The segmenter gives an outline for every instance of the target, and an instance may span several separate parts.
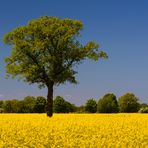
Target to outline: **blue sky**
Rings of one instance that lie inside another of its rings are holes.
[[[81,0],[41,0],[1,0],[0,7],[0,84],[0,99],[22,99],[28,95],[37,96],[39,95],[46,96],[47,90],[45,89],[40,90],[36,85],[29,85],[21,81],[5,79],[5,68],[4,58],[10,55],[11,51],[11,47],[3,43],[2,40],[4,34],[10,31],[17,26],[24,25],[29,21],[44,15],[49,16],[55,16],[80,20],[84,23],[84,28],[82,32],[82,36],[81,41],[85,43],[90,40],[97,41],[100,45],[100,49],[106,51],[110,59],[94,62],[88,61],[78,66],[78,73],[77,78],[79,82],[79,85],[68,84],[59,86],[54,88],[54,95],[61,95],[67,100],[78,105],[83,104],[89,98],[94,98],[97,100],[106,93],[110,92],[115,93],[117,97],[121,96],[127,92],[131,92],[138,96],[141,102],[148,102],[148,60],[147,56],[148,54],[148,0]]]

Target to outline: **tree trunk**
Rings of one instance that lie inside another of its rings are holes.
[[[47,114],[48,117],[52,117],[53,113],[53,83],[51,83],[48,87],[47,101],[47,106],[46,110]]]

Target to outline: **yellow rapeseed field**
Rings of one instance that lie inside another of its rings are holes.
[[[51,118],[46,117],[46,114],[0,114],[0,147],[5,148],[37,148],[69,148],[101,148],[125,148],[129,147],[134,148],[148,148],[148,114],[56,114]]]

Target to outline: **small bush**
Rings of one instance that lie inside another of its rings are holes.
[[[148,107],[144,107],[146,108],[142,108],[137,112],[142,113],[148,113]]]

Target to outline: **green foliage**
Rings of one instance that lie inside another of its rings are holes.
[[[25,113],[33,113],[34,111],[35,104],[36,102],[36,98],[32,96],[28,96],[24,98],[23,103],[23,109]]]
[[[144,107],[140,108],[141,109],[137,112],[142,113],[148,113],[148,107]]]
[[[7,113],[11,113],[12,111],[11,101],[10,100],[6,100],[3,105],[4,112]]]
[[[139,106],[138,99],[133,93],[126,93],[125,95],[121,96],[118,100],[118,101],[120,112],[125,112],[129,113],[136,112],[139,110]]]
[[[88,99],[85,105],[85,111],[89,113],[95,113],[97,110],[97,104],[95,100],[93,99]]]
[[[37,97],[30,96],[25,97],[23,100],[7,100],[3,101],[3,103],[2,107],[0,107],[1,108],[2,108],[5,113],[41,113],[45,112],[46,100],[45,98],[40,96],[36,98]]]
[[[75,105],[71,104],[71,103],[64,100],[61,96],[58,96],[54,99],[53,104],[53,112],[58,113],[65,113],[74,112],[76,109]]]
[[[21,26],[16,28],[4,36],[4,42],[12,46],[12,52],[10,56],[6,58],[6,71],[8,75],[12,75],[12,77],[17,77],[26,81],[30,83],[38,83],[41,87],[46,85],[47,87],[52,81],[56,85],[63,83],[66,81],[68,81],[76,84],[75,75],[77,72],[72,69],[73,65],[81,63],[79,62],[88,58],[93,60],[97,60],[100,58],[105,58],[107,57],[106,53],[102,51],[98,51],[98,44],[91,41],[84,45],[80,44],[77,38],[80,34],[80,30],[84,27],[81,21],[68,19],[63,19],[55,17],[51,17],[45,16],[31,21],[25,26]]]
[[[77,107],[73,104],[69,103],[71,102],[66,101],[66,112],[69,113],[76,112]]]
[[[0,100],[0,108],[2,108],[4,102],[2,101],[4,100]]]
[[[14,99],[15,100],[8,100],[4,101],[3,106],[4,112],[7,113],[18,113],[19,111],[19,101]]]
[[[104,95],[104,97],[98,101],[97,110],[99,113],[114,113],[118,112],[118,104],[116,98],[117,97],[113,94],[107,93],[109,94]]]
[[[97,111],[101,113],[115,113],[119,111],[119,108],[121,112],[132,112],[147,113],[148,109],[148,107],[146,103],[139,104],[138,102],[138,98],[133,94],[132,93],[128,93],[118,99],[119,103],[120,106],[118,108],[118,103],[114,94],[109,94],[111,93],[104,95],[104,97],[99,100],[98,103],[97,105],[95,99],[88,99],[84,107],[84,105],[78,107],[73,104],[72,104],[69,102],[64,100],[62,97],[58,96],[54,99],[53,105],[53,109],[55,113],[67,113],[71,112],[82,113],[95,113],[97,108]],[[0,113],[4,113],[2,112],[9,113],[43,113],[45,112],[45,108],[47,104],[46,100],[44,97],[40,96],[38,97],[28,96],[21,100],[14,100],[16,99],[10,100],[1,100],[0,102],[1,106],[0,109]]]
[[[53,104],[53,112],[58,113],[63,113],[64,112],[65,114],[65,107],[66,109],[65,100],[60,96],[58,96],[54,99]]]
[[[4,109],[2,108],[0,108],[0,113],[3,113],[4,111]]]
[[[39,113],[44,113],[45,112],[45,108],[46,104],[47,103],[45,98],[41,96],[40,96],[36,98],[34,109],[34,112]]]
[[[29,110],[27,110],[26,103],[25,104],[24,100],[20,100],[19,103],[19,111],[17,112],[22,113],[29,113]]]

